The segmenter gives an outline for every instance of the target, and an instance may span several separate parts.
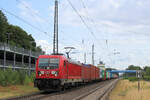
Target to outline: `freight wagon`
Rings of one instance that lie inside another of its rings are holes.
[[[100,79],[101,80],[106,80],[105,70],[104,69],[100,69],[99,73],[100,71],[100,77],[99,75]]]

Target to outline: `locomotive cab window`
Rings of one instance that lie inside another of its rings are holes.
[[[40,58],[39,61],[39,68],[42,69],[54,69],[59,68],[59,59],[57,58]]]
[[[49,59],[45,58],[41,58],[40,60],[39,58],[39,67],[42,67],[50,65],[49,64]]]

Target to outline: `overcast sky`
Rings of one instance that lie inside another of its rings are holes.
[[[87,54],[87,63],[91,63],[91,47],[94,42],[95,46],[95,63],[97,64],[100,59],[104,61],[107,67],[111,67],[121,69],[123,69],[132,64],[141,66],[150,65],[150,15],[149,10],[150,12],[150,0],[70,0],[73,5],[77,10],[84,20],[90,29],[89,31],[82,22],[80,18],[71,7],[67,1],[68,0],[59,0],[59,52],[65,52],[64,47],[67,46],[72,46],[76,48],[73,52],[77,52],[75,54],[71,54],[71,58],[84,62],[83,57],[85,51]],[[9,23],[19,26],[34,37],[38,45],[41,45],[43,49],[48,53],[52,53],[53,33],[53,24],[54,4],[54,0],[1,0],[0,7],[20,17],[24,20],[36,27],[36,29],[25,23],[17,19],[13,16],[8,14],[9,13],[4,12],[8,19]],[[121,54],[113,54],[117,52]],[[90,32],[91,30],[93,34]]]

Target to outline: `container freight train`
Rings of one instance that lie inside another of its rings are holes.
[[[46,89],[53,90],[66,88],[68,87],[77,85],[94,81],[103,80],[104,80],[112,78],[112,76],[108,74],[110,73],[98,68],[95,66],[88,64],[82,64],[78,62],[75,62],[71,60],[66,58],[65,56],[61,55],[42,55],[37,59],[36,68],[36,78],[34,82],[34,86],[39,88],[39,90],[48,90]]]

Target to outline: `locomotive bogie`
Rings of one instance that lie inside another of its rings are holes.
[[[41,90],[51,89],[55,90],[57,88],[59,88],[57,87],[61,85],[61,80],[57,79],[35,79],[34,84],[34,86],[39,88]]]

